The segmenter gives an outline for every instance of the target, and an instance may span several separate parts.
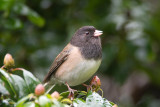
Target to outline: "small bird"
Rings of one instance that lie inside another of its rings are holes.
[[[98,30],[96,30],[96,28],[92,26],[84,26],[80,28],[75,32],[75,33],[68,44],[67,45],[60,53],[55,59],[51,66],[49,71],[47,75],[45,77],[43,82],[49,84],[65,83],[68,87],[70,89],[69,85],[70,86],[75,86],[83,83],[89,79],[98,69],[101,63],[102,57],[102,53],[101,40],[99,36],[103,34],[103,32]]]

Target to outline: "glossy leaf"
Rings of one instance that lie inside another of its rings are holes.
[[[0,107],[14,107],[14,104],[15,102],[9,98],[1,100],[0,101]],[[1,96],[1,98],[2,98],[2,97]]]
[[[52,103],[50,99],[49,100],[46,96],[42,95],[44,96],[40,96],[39,99],[39,103],[41,107],[51,107]]]
[[[2,93],[4,95],[8,95],[9,93],[7,89],[6,89],[4,85],[5,84],[0,78],[0,93]]]
[[[59,95],[65,98],[67,98],[68,94],[69,96],[69,91],[65,91],[67,92],[63,92]]]
[[[74,98],[73,105],[76,107],[82,107],[87,106],[84,100],[80,98],[76,98],[75,100]]]
[[[99,107],[103,106],[108,107],[112,107],[112,106],[109,102],[109,101],[103,98],[97,93],[94,92],[86,98],[86,104],[92,106],[90,107],[94,106],[98,106],[96,107],[101,106]]]
[[[86,99],[86,101],[85,101],[82,99],[78,98],[74,100],[73,105],[73,106],[78,107],[112,107],[112,106],[107,99],[103,98],[97,93],[93,92],[92,94],[90,91],[90,93]]]
[[[40,85],[40,81],[30,72],[24,69],[22,69],[24,78],[28,88],[30,92],[30,93],[34,93],[35,88],[39,83]]]
[[[24,106],[21,107],[38,107],[38,105],[33,102],[28,102],[22,105]]]
[[[30,12],[30,8],[24,4],[22,3],[17,3],[13,8],[13,10],[17,13],[21,15],[26,15],[27,16]]]
[[[14,83],[15,87],[17,87],[16,93],[18,93],[18,98],[21,98],[29,94],[30,93],[29,88],[28,88],[26,83],[23,78],[17,75],[12,74],[11,77]]]
[[[13,4],[13,0],[1,0],[0,3],[0,10],[8,10],[11,6]]]
[[[63,103],[68,104],[72,104],[72,102],[69,98],[65,98],[60,101]]]
[[[90,91],[92,90],[88,91],[87,96],[88,97],[90,95],[92,95],[92,91]]]
[[[28,16],[28,19],[33,23],[40,27],[44,26],[45,22],[45,20],[35,12],[33,11],[31,11]]]
[[[33,95],[31,94],[19,100],[15,105],[17,107],[22,107],[22,106],[25,102],[26,101]]]
[[[17,19],[19,18],[15,18],[11,17],[13,18],[6,18],[8,19],[4,20],[3,25],[6,27],[4,28],[13,29],[18,29],[23,27],[23,25],[21,21],[22,20]]]
[[[8,91],[12,99],[13,99],[17,98],[17,94],[15,90],[13,85],[12,84],[12,80],[9,74],[3,70],[1,68],[0,71],[0,75],[1,79],[4,83],[4,86]]]
[[[67,105],[62,104],[62,103],[55,99],[53,100],[53,104],[54,102],[53,107],[67,107]],[[70,107],[69,105],[68,107]]]
[[[116,104],[110,101],[109,102],[112,106],[116,105]],[[117,107],[118,107],[118,106],[117,105]]]

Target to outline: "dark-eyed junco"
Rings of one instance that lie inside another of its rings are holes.
[[[92,26],[84,26],[77,30],[76,32],[71,39],[71,40],[58,56],[55,59],[52,65],[51,66],[50,70],[44,79],[44,83],[54,84],[57,83],[66,83],[70,86],[75,86],[83,83],[89,79],[98,69],[101,63],[102,57],[101,39],[100,38],[99,36],[102,35],[102,31],[96,30],[96,28]]]

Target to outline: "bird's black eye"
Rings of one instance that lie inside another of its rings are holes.
[[[90,32],[85,32],[86,35],[90,34],[88,33]]]

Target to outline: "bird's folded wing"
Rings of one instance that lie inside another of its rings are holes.
[[[56,58],[52,64],[50,69],[48,73],[45,77],[43,81],[45,83],[49,81],[56,71],[64,61],[66,61],[69,55],[71,50],[72,50],[72,47],[69,43]]]

